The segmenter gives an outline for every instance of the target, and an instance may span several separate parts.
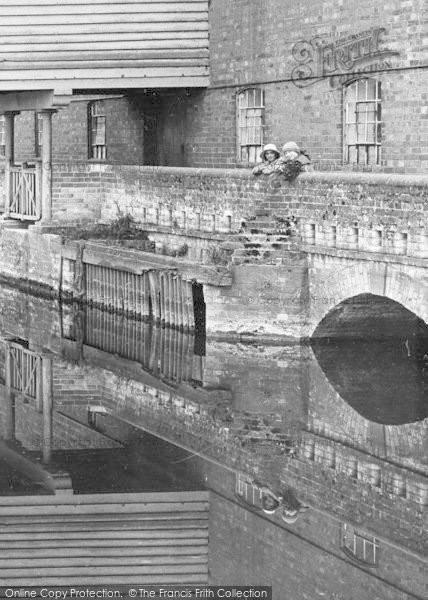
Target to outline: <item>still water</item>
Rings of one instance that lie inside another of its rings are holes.
[[[44,300],[5,287],[0,290],[0,343],[1,491],[3,498],[31,496],[68,498],[79,495],[109,494],[179,493],[209,490],[207,571],[189,571],[188,581],[218,585],[273,585],[273,597],[280,600],[327,598],[342,600],[426,598],[428,471],[428,336],[423,324],[403,320],[399,329],[390,324],[394,334],[386,337],[371,324],[371,335],[331,335],[331,322],[327,333],[308,343],[279,346],[229,344],[131,320],[93,308],[81,309]],[[0,561],[0,582],[7,585],[7,543],[13,543],[7,519],[3,524],[4,549]],[[153,558],[144,572],[153,581],[161,584],[164,571]],[[78,565],[77,583],[84,583],[85,571],[92,563],[86,559]],[[73,574],[70,560],[61,574],[71,583]],[[189,512],[197,522],[193,531],[202,531],[202,519]],[[355,314],[354,331],[365,330]],[[74,556],[80,543],[76,532]],[[203,564],[192,554],[190,562]],[[125,565],[117,571],[125,578]],[[131,537],[129,514],[126,529]],[[184,539],[181,529],[176,539]]]

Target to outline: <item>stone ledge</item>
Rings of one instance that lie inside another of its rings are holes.
[[[88,240],[84,240],[83,262],[90,264],[128,271],[138,274],[145,270],[172,270],[181,275],[183,279],[190,281],[194,279],[203,284],[224,287],[232,285],[232,275],[227,267],[218,265],[206,265],[188,261],[175,257],[171,257],[128,248],[112,247],[105,243]],[[76,255],[79,244],[78,240],[66,240],[65,244],[61,246],[62,257],[72,260],[76,260]]]
[[[397,186],[405,186],[428,187],[428,175],[422,174],[381,173],[346,171],[314,171],[300,174],[294,183],[305,182],[314,182],[340,184],[390,185]],[[104,172],[136,171],[147,174],[192,177],[209,177],[218,178],[249,179],[255,181],[264,181],[268,178],[253,178],[251,168],[246,169],[242,168],[229,169],[223,168],[206,168],[138,165],[126,165],[107,163],[97,164],[98,170]],[[66,162],[54,164],[61,173],[60,165],[64,166],[64,173],[73,172],[73,167],[82,169],[82,172],[93,170],[94,165],[87,162]]]
[[[315,254],[332,256],[340,258],[345,258],[363,260],[373,262],[396,263],[420,267],[428,267],[428,258],[415,257],[398,254],[389,254],[381,252],[379,253],[360,250],[355,250],[318,246],[302,243],[300,249],[309,255]]]

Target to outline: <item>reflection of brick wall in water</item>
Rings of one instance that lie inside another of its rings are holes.
[[[362,572],[361,568],[346,560],[340,548],[341,522],[328,515],[310,511],[301,516],[298,522],[287,530],[213,493],[210,500],[210,583],[214,585],[272,585],[274,600],[283,600],[285,590],[288,597],[301,600],[312,600],[318,597],[334,598],[338,600],[359,600],[370,597],[391,600],[408,597],[394,586],[416,593],[423,593],[423,562],[393,547],[382,544],[381,562],[377,569]]]
[[[423,507],[410,500],[387,495],[369,483],[349,476],[316,461],[307,461],[301,451],[296,458],[291,458],[285,446],[278,444],[281,434],[269,435],[266,443],[266,432],[257,432],[261,436],[258,443],[250,445],[242,443],[248,433],[242,427],[242,418],[221,406],[217,407],[202,402],[186,401],[185,397],[158,390],[149,385],[113,373],[100,368],[85,367],[86,387],[91,380],[103,393],[98,397],[103,405],[115,416],[203,455],[221,462],[231,468],[250,473],[272,485],[280,483],[298,490],[301,497],[311,505],[321,507],[352,523],[366,526],[372,532],[385,536],[385,523],[388,523],[388,537],[396,541],[420,548],[423,525]],[[62,395],[54,399],[58,408],[85,402],[85,391],[78,399],[78,367],[76,367],[68,384],[63,386]],[[71,393],[67,393],[66,386],[71,387]],[[67,369],[61,372],[67,378]]]
[[[204,370],[205,384],[231,389],[233,397],[233,409],[240,410],[256,414],[271,413],[276,413],[281,416],[284,421],[298,425],[306,421],[305,408],[304,388],[301,378],[301,371],[304,361],[299,344],[277,347],[272,347],[261,345],[255,347],[237,344],[217,343],[210,342],[208,348]]]
[[[102,400],[102,386],[92,374],[91,369],[83,367],[66,362],[55,361],[53,368],[53,384],[54,406],[59,407],[63,404],[75,406],[96,405],[100,405]]]
[[[382,425],[368,421],[345,402],[334,389],[329,382],[313,355],[310,366],[309,416],[308,429],[380,457],[423,472],[428,473],[426,466],[426,452],[428,437],[427,420],[399,426]]]
[[[100,433],[90,428],[87,422],[79,422],[54,410],[53,415],[53,429],[52,450],[78,450],[99,449],[117,446]],[[21,443],[24,448],[29,451],[41,452],[43,445],[43,413],[37,409],[35,401],[24,402],[20,396],[16,393],[15,398],[15,436],[17,441]],[[1,431],[5,432],[6,406],[5,392],[2,391],[0,407]]]

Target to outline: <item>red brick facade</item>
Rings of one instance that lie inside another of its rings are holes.
[[[214,0],[210,9],[210,86],[205,90],[147,90],[133,96],[106,100],[107,138],[107,162],[126,164],[149,164],[203,167],[237,167],[237,120],[236,93],[243,89],[255,87],[263,91],[265,104],[263,141],[281,145],[288,140],[294,140],[309,153],[317,170],[342,169],[415,173],[427,172],[428,160],[426,125],[427,113],[427,65],[423,55],[422,0],[414,0],[404,5],[398,0],[391,0],[381,8],[368,0],[338,5],[334,1],[297,4],[273,0],[266,6],[245,0]],[[376,79],[381,85],[379,142],[381,147],[379,164],[357,164],[344,162],[344,122],[345,118],[344,86],[353,80],[368,77]],[[74,102],[54,117],[53,160],[87,160],[88,153],[87,101]],[[17,121],[17,158],[25,158],[32,154],[34,143],[34,116],[23,112]]]

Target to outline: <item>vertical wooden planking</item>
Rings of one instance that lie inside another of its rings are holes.
[[[144,284],[145,273],[143,272],[141,276],[136,277],[135,282],[135,311],[136,315],[143,317],[144,313],[143,308]]]
[[[132,308],[131,294],[132,290],[132,273],[127,273],[126,286],[126,313],[128,316],[131,314]]]
[[[183,322],[183,330],[188,332],[189,328],[189,311],[187,297],[187,288],[189,284],[189,282],[184,280],[182,280],[182,300]]]
[[[86,273],[85,280],[85,287],[86,297],[89,302],[91,301],[92,297],[92,291],[91,286],[92,282],[91,269],[91,265],[86,263],[85,262],[84,267]]]
[[[176,329],[175,344],[174,350],[175,354],[175,359],[174,363],[175,367],[174,378],[178,381],[180,381],[180,367],[181,359],[180,361],[181,353],[180,355],[181,345],[181,340],[182,334],[181,330],[178,328]]]
[[[151,349],[149,361],[149,368],[156,376],[159,372],[158,365],[159,348],[160,340],[160,336],[161,328],[154,326],[152,328],[152,338]],[[164,331],[168,331],[167,329]]]
[[[130,287],[130,307],[131,315],[134,316],[136,315],[136,281],[137,277],[141,277],[134,274],[131,274]]]
[[[108,297],[107,282],[107,272],[101,267],[97,267],[97,275],[99,279],[100,283],[100,289],[99,306],[107,306]]]
[[[152,315],[151,311],[153,311],[153,299],[150,303],[150,294],[151,294],[149,278],[149,272],[145,271],[141,282],[142,288],[142,298],[141,313],[143,317],[151,317]]]
[[[175,328],[168,328],[168,337],[167,364],[167,368],[165,374],[168,379],[171,380],[173,379],[174,363],[174,342]]]
[[[112,294],[112,298],[113,310],[116,311],[120,310],[121,300],[121,291],[120,278],[121,272],[116,269],[111,269],[113,282],[112,291],[111,289]]]
[[[188,333],[184,332],[182,337],[181,354],[182,352],[181,372],[181,376],[182,380],[187,381],[191,378],[189,377],[188,360],[188,349],[190,337]]]
[[[98,267],[93,266],[90,273],[88,269],[89,265],[85,265],[87,266],[87,280],[89,276],[92,282],[91,287],[92,293],[91,291],[91,296],[92,304],[96,306],[99,300],[102,295],[102,283],[100,279],[98,271]]]
[[[187,282],[186,290],[188,314],[189,314],[189,329],[194,331],[195,327],[194,313],[193,294],[193,287],[192,282]]]
[[[168,328],[164,327],[166,328],[161,328],[160,333],[160,343],[158,357],[157,359],[159,364],[160,374],[164,374],[166,369],[165,365],[168,358],[167,337]]]
[[[150,271],[149,273],[150,289],[150,293],[152,298],[153,314],[154,319],[156,323],[160,323],[160,299],[159,276],[159,271]]]
[[[161,272],[160,271],[158,275],[159,277],[159,284],[160,306],[160,321],[161,325],[165,325],[165,274]]]
[[[171,280],[170,278],[171,284],[171,327],[175,327],[176,323],[176,286],[175,275],[171,273]]]
[[[165,374],[168,379],[171,380],[173,379],[174,367],[174,342],[175,328],[169,328],[168,333],[168,367]]]
[[[144,359],[143,364],[147,367],[149,364],[151,350],[152,342],[153,328],[152,323],[148,322],[142,322],[142,327],[144,347]]]
[[[179,276],[178,281],[178,285],[179,313],[179,320],[180,330],[183,331],[184,327],[184,311],[185,313],[184,306],[185,302],[184,291],[184,287],[185,283],[181,277],[182,276]]]
[[[170,286],[170,276],[168,272],[164,272],[164,283],[165,305],[165,325],[168,326],[170,325],[170,316],[171,304],[171,300],[170,293],[171,295]]]
[[[175,321],[174,309],[175,305],[174,290],[174,285],[173,274],[172,272],[168,272],[169,290],[169,326],[173,328]]]

